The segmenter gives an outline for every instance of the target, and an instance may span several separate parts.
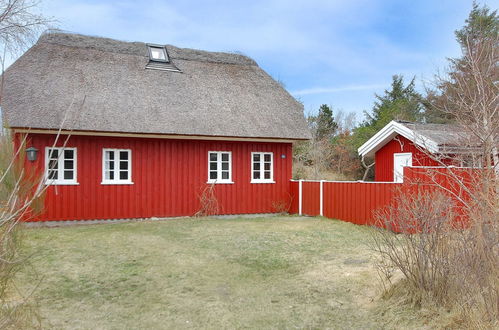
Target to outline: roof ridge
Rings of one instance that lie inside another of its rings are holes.
[[[53,44],[88,49],[95,49],[107,52],[147,57],[148,53],[146,47],[148,43],[140,41],[127,41],[98,36],[94,36],[57,30],[48,30],[41,35],[38,41]],[[256,62],[248,56],[234,53],[209,51],[191,48],[184,48],[169,44],[161,44],[168,48],[169,55],[172,59],[176,59],[225,64],[253,65],[258,66]]]

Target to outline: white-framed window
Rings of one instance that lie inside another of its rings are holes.
[[[251,152],[251,183],[276,183],[273,179],[273,152]]]
[[[208,183],[232,183],[232,167],[231,152],[227,151],[208,151]]]
[[[148,45],[148,48],[150,60],[160,62],[169,62],[169,59],[168,54],[165,47],[164,46],[156,45]]]
[[[73,185],[78,184],[77,179],[77,148],[47,147],[45,149],[45,183],[51,185]]]
[[[102,184],[133,184],[132,179],[132,154],[130,149],[103,149],[103,153],[102,160],[103,158],[102,169]]]

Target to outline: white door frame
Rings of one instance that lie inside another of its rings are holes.
[[[412,166],[412,153],[394,153],[393,158],[393,182],[399,182],[399,183],[403,182],[403,167],[408,166]],[[403,165],[399,174],[397,171],[397,158],[400,157],[405,157],[409,159],[410,160],[406,163],[409,165]]]

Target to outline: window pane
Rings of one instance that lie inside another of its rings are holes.
[[[256,179],[260,179],[260,172],[258,171],[259,172],[255,172],[257,171],[253,172],[253,178]]]
[[[108,172],[108,179],[110,180],[114,180],[114,172],[110,171],[112,172]]]
[[[264,170],[269,171],[270,171],[271,167],[271,164],[269,163],[265,163],[264,166]]]
[[[227,153],[222,153],[222,161],[228,161],[229,159],[229,154]]]
[[[58,169],[58,161],[56,160],[50,160],[48,164],[48,168],[51,169]]]
[[[74,161],[72,160],[65,160],[64,163],[64,169],[68,170],[72,170],[73,169]]]
[[[259,162],[260,160],[260,154],[253,154],[253,159],[255,162]]]
[[[128,162],[126,161],[120,161],[120,170],[127,170],[128,168]]]
[[[264,179],[271,179],[271,177],[270,172],[265,171],[264,174]]]
[[[210,179],[215,180],[217,179],[217,172],[215,171],[210,171]]]
[[[128,151],[121,151],[120,154],[120,160],[128,160]]]
[[[74,150],[64,150],[64,158],[67,159],[74,159]]]
[[[107,157],[105,158],[109,160],[114,160],[114,151],[107,151],[106,154]]]
[[[154,47],[150,47],[151,55],[152,59],[159,60],[166,60],[166,55],[165,57],[164,49],[162,48]]]
[[[72,180],[73,178],[73,171],[71,170],[69,171],[64,171],[64,179],[67,180]]]
[[[265,154],[264,157],[264,161],[266,162],[270,162],[271,160],[271,155],[269,154]]]
[[[53,180],[57,180],[58,178],[58,172],[55,170],[49,170],[48,173],[48,179]]]
[[[254,163],[254,170],[256,171],[260,170],[260,163]]]
[[[217,153],[210,153],[210,161],[215,161],[216,163],[217,159]]]
[[[210,170],[215,171],[217,170],[217,163],[211,162],[210,165]]]
[[[222,170],[227,170],[228,172],[229,168],[229,163],[227,162],[223,162],[222,165]]]
[[[120,171],[120,180],[128,180],[128,172],[126,171]]]
[[[58,150],[56,149],[49,149],[49,158],[56,159],[58,158]]]
[[[229,172],[227,171],[223,171],[222,174],[222,179],[224,180],[228,180],[229,178]]]

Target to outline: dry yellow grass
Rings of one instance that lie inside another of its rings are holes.
[[[381,299],[375,271],[370,259],[371,252],[365,244],[372,229],[338,221],[319,218],[302,218],[286,217],[219,219],[181,219],[168,221],[77,226],[58,228],[31,228],[26,231],[27,253],[34,253],[32,267],[23,274],[22,282],[27,289],[41,277],[41,283],[36,292],[44,327],[64,329],[225,328],[330,328],[337,329],[422,328],[422,322],[408,306],[389,306]]]

